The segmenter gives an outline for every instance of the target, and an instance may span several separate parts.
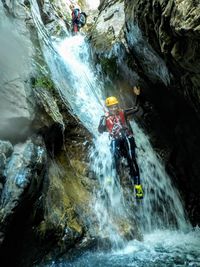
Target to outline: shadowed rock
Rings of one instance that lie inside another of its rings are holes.
[[[0,182],[2,182],[2,180],[4,173],[3,174],[5,167],[6,163],[6,159],[12,154],[13,150],[13,148],[10,142],[6,141],[1,141],[0,139]]]
[[[3,240],[3,236],[6,235],[7,230],[12,222],[13,217],[19,212],[21,208],[26,206],[28,201],[29,201],[35,197],[40,187],[43,177],[42,173],[45,167],[46,159],[46,150],[41,137],[37,136],[33,140],[29,139],[25,144],[19,144],[14,147],[14,151],[10,158],[5,167],[4,175],[6,180],[3,189],[0,204],[0,224],[1,240]]]

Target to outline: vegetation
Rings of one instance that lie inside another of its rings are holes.
[[[48,77],[43,75],[44,76],[40,76],[34,80],[33,85],[34,89],[36,87],[40,87],[50,90],[48,91],[53,91],[54,89],[54,85],[52,80]]]
[[[112,58],[102,58],[100,59],[100,63],[104,72],[111,78],[117,78],[115,77],[119,74],[116,73],[117,68],[117,64],[116,59],[115,57],[110,57]]]

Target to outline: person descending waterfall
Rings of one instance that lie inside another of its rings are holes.
[[[84,26],[86,24],[86,20],[87,16],[84,12],[81,12],[81,8],[80,7],[77,3],[72,3],[70,6],[70,8],[72,12],[72,24],[73,28],[72,30],[74,34],[75,32],[75,35],[78,31],[79,33],[80,28]]]
[[[135,148],[136,146],[132,130],[128,121],[127,116],[135,113],[138,109],[137,107],[128,109],[127,110],[123,110],[119,108],[119,103],[116,97],[112,96],[106,99],[105,103],[108,111],[105,115],[101,117],[100,122],[98,128],[99,133],[102,133],[108,130],[111,141],[111,151],[113,155],[114,159],[114,163],[116,171],[119,176],[119,171],[120,159],[123,155],[126,158],[128,163],[130,176],[134,181],[134,186],[137,199],[143,198],[143,191],[142,186],[140,182],[140,177],[139,168],[136,160],[135,153]]]
[[[80,17],[81,9],[79,5],[74,3],[73,2],[70,6],[71,12],[72,10],[71,17],[72,15],[72,20],[73,32],[76,33],[79,31],[78,24],[78,22]]]

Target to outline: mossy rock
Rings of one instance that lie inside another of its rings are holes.
[[[55,87],[52,80],[47,76],[41,76],[37,77],[33,83],[33,87],[35,88],[39,87],[44,88],[50,91],[54,90]]]
[[[117,59],[114,57],[109,58],[103,57],[100,58],[100,63],[104,72],[108,75],[109,75],[110,78],[117,78],[115,77],[119,75],[116,73],[117,67]]]

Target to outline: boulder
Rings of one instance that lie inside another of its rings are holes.
[[[3,243],[3,237],[5,237],[8,233],[9,229],[14,217],[23,209],[36,197],[38,193],[43,180],[43,176],[46,162],[46,150],[42,138],[39,136],[34,136],[34,141],[30,139],[24,144],[16,145],[12,154],[6,164],[4,172],[5,179],[5,183],[3,188],[1,197],[0,202],[0,225],[1,239]]]

